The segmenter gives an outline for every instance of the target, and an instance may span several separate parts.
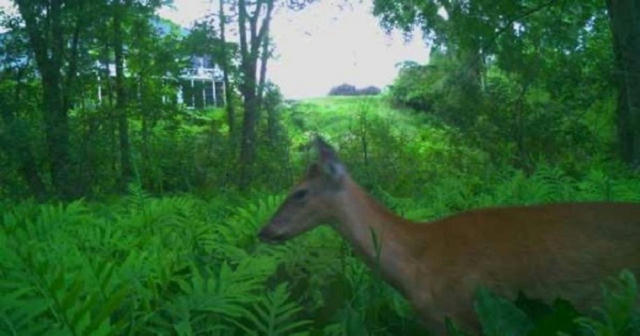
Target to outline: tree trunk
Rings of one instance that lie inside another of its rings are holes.
[[[622,159],[633,167],[640,168],[640,0],[607,0],[613,44],[613,49],[616,65],[615,76],[618,86],[617,122],[620,151]]]
[[[127,109],[127,100],[124,73],[124,57],[123,53],[122,22],[122,18],[125,13],[124,5],[119,1],[114,2],[113,21],[114,47],[116,74],[116,106],[118,122],[118,129],[120,145],[120,161],[121,165],[120,188],[124,190],[132,175],[131,156],[128,130]]]
[[[68,148],[69,143],[68,114],[62,109],[63,102],[60,84],[60,76],[56,74],[57,70],[48,69],[49,74],[43,77],[43,92],[44,104],[46,112],[44,118],[51,172],[52,182],[59,196],[63,198],[67,198],[71,196],[69,181],[68,165],[69,157]]]
[[[103,49],[102,61],[104,66],[102,69],[104,85],[103,106],[106,106],[106,119],[105,126],[107,130],[108,140],[109,165],[110,173],[113,177],[117,175],[117,160],[118,144],[116,138],[116,119],[114,107],[114,98],[112,81],[109,66],[111,62],[109,40],[108,35],[105,31],[105,39]],[[108,31],[108,24],[106,28]]]
[[[148,95],[146,94],[147,90],[145,83],[146,80],[142,72],[138,77],[139,89],[141,93],[140,101],[141,125],[141,136],[142,140],[141,149],[141,169],[138,171],[143,184],[145,180],[150,181],[150,166],[151,164],[149,147],[150,129],[150,113],[149,109],[145,108],[144,103]]]
[[[72,198],[72,188],[69,177],[69,120],[67,110],[65,109],[63,84],[63,80],[61,72],[63,66],[64,48],[64,44],[63,29],[61,23],[62,18],[61,16],[62,4],[58,1],[53,1],[51,22],[52,32],[51,65],[46,80],[43,74],[43,85],[49,87],[44,94],[45,104],[49,111],[48,115],[47,132],[49,140],[49,150],[52,169],[53,182],[61,197],[66,198]]]
[[[225,107],[227,114],[227,121],[229,128],[229,137],[233,142],[235,129],[235,114],[232,96],[232,89],[229,78],[229,63],[228,59],[229,57],[226,44],[226,18],[224,10],[224,0],[219,0],[219,25],[221,41],[222,56],[221,65],[223,73],[223,79],[225,91]]]
[[[255,11],[250,16],[247,12],[247,5],[245,0],[238,0],[238,17],[240,41],[241,63],[241,69],[243,73],[243,82],[241,86],[241,90],[244,98],[244,114],[241,145],[239,161],[240,169],[240,185],[243,189],[248,186],[252,178],[250,175],[253,171],[256,148],[256,127],[258,119],[259,105],[260,102],[256,74],[260,48],[264,39],[268,39],[268,28],[274,3],[273,0],[262,0],[257,2]],[[259,29],[258,22],[262,8],[266,4],[266,12]],[[249,34],[249,41],[247,38],[247,27]]]
[[[58,196],[64,199],[70,199],[73,195],[69,177],[69,132],[67,111],[64,106],[62,70],[65,44],[62,23],[62,12],[63,8],[61,0],[52,0],[49,7],[45,18],[38,18],[42,13],[38,12],[38,8],[28,1],[24,0],[16,3],[23,19],[35,57],[38,69],[42,77],[43,115],[52,183]]]
[[[255,66],[252,67],[249,54],[246,30],[246,23],[247,19],[246,4],[244,0],[238,0],[238,18],[240,41],[241,63],[241,69],[244,76],[241,85],[241,90],[244,100],[244,115],[242,127],[242,135],[240,147],[239,165],[240,171],[240,186],[244,187],[248,186],[250,167],[253,161],[255,132],[254,127],[256,122],[255,99]]]
[[[250,63],[243,69],[245,77],[243,85],[244,107],[244,115],[242,129],[242,138],[240,152],[240,183],[241,187],[247,187],[251,179],[251,175],[256,149],[256,127],[258,116],[258,103],[256,95],[256,82],[255,73],[256,67],[255,63]]]
[[[266,94],[263,98],[262,107],[266,112],[267,116],[267,132],[268,140],[271,146],[275,148],[278,136],[278,121],[279,117],[278,110],[277,101],[275,101],[275,97],[271,97]],[[271,94],[277,94],[275,91]]]
[[[257,98],[258,96],[258,109],[261,110],[263,106],[262,103],[264,99],[264,93],[266,82],[267,63],[270,55],[269,50],[269,22],[265,22],[266,26],[266,36],[262,42],[262,50],[260,60],[260,73]]]

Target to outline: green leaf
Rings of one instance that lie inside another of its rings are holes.
[[[458,327],[449,317],[445,317],[445,328],[448,336],[468,336],[468,335],[458,328]]]
[[[533,324],[526,314],[509,301],[503,298],[497,296],[485,288],[480,288],[476,294],[474,306],[482,326],[482,330],[486,336],[525,336],[533,328]]]
[[[618,277],[608,279],[602,287],[603,299],[603,306],[597,309],[600,315],[596,318],[588,317],[580,317],[575,320],[579,325],[589,331],[590,335],[603,336],[634,336],[640,333],[640,313],[637,308],[638,297],[639,293],[635,276],[629,270],[623,270]]]

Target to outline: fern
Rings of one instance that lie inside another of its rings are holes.
[[[139,183],[131,183],[127,185],[129,195],[123,199],[128,205],[131,208],[135,210],[138,209],[142,209],[150,197],[143,189]]]
[[[256,235],[260,227],[265,224],[282,200],[282,196],[276,196],[271,195],[260,197],[254,201],[245,201],[243,206],[234,207],[231,211],[233,214],[228,221],[219,224],[216,228],[216,234],[221,235],[221,241],[227,244],[243,248],[249,247],[255,244],[256,240]]]
[[[3,294],[0,298],[0,335],[40,335],[45,333],[51,326],[47,323],[39,323],[36,321],[45,321],[47,312],[49,308],[47,300],[39,296],[34,288],[26,286],[22,283],[16,286],[16,284],[11,284],[6,281],[0,281],[0,290]]]
[[[609,279],[607,283],[603,285],[602,291],[603,301],[603,307],[596,309],[599,314],[599,318],[582,317],[577,319],[578,323],[587,330],[590,335],[599,336],[631,336],[640,334],[640,311],[638,311],[637,303],[639,294],[636,280],[633,273],[625,270],[616,278]]]
[[[181,293],[162,307],[161,311],[165,311],[166,315],[160,314],[148,317],[150,325],[144,328],[148,331],[156,332],[174,327],[176,332],[183,334],[195,334],[217,332],[228,330],[232,320],[233,321],[247,315],[246,305],[254,301],[256,297],[254,293],[258,292],[262,287],[266,275],[259,276],[260,272],[254,272],[257,268],[256,259],[247,259],[234,269],[224,262],[217,271],[210,267],[201,268],[196,265],[190,265],[190,278],[177,281]],[[263,272],[273,272],[272,268]]]
[[[497,296],[486,289],[480,288],[477,293],[474,306],[482,326],[482,330],[486,336],[513,336],[526,335],[533,328],[533,324],[527,315],[519,309],[512,303],[505,299]]]
[[[181,334],[241,335],[248,334],[407,335],[424,333],[405,299],[373,275],[335,232],[327,228],[316,229],[288,244],[274,246],[258,243],[256,232],[271,216],[282,199],[281,195],[253,192],[249,196],[227,191],[206,201],[192,196],[153,197],[134,184],[127,196],[104,203],[80,201],[69,203],[36,204],[30,200],[6,207],[0,219],[0,335],[63,334]],[[397,163],[384,161],[390,166],[368,171],[377,186],[375,193],[396,210],[416,219],[435,218],[453,212],[479,206],[548,202],[570,199],[589,200],[639,200],[640,181],[623,173],[609,174],[597,166],[582,179],[553,166],[540,166],[531,176],[511,168],[489,173],[482,179],[461,173],[465,163],[444,167],[394,167]],[[530,335],[542,335],[559,331],[572,332],[574,313],[563,304],[549,306],[543,314],[534,314],[524,306],[487,294],[477,304],[489,331],[508,330],[522,331],[514,324],[527,320],[534,324]],[[579,317],[582,328],[592,335],[631,335],[638,330],[638,313],[628,309],[634,290],[628,276],[606,286],[605,296],[610,298],[595,317]],[[412,185],[402,181],[393,186],[385,185],[388,169],[424,174],[425,186],[404,194],[396,192]],[[448,160],[446,155],[454,155],[450,147],[436,144],[416,146],[422,154]],[[375,118],[367,118],[372,160],[380,160],[382,142],[376,140]],[[351,149],[350,139],[338,137]],[[451,334],[459,333],[454,327],[450,325]],[[527,314],[524,320],[518,310]]]
[[[96,293],[87,288],[85,279],[82,273],[68,273],[63,266],[53,265],[46,261],[38,261],[33,254],[28,254],[23,257],[24,268],[29,272],[23,275],[22,280],[31,285],[25,287],[24,283],[19,287],[14,287],[9,292],[13,294],[5,297],[3,314],[5,323],[10,326],[9,330],[15,330],[28,326],[27,321],[37,326],[39,319],[51,317],[60,327],[53,330],[73,335],[106,335],[119,333],[122,328],[122,322],[114,324],[110,321],[111,315],[119,308],[127,293],[126,287],[112,292],[108,298],[103,299]],[[15,283],[3,281],[1,287],[10,287]]]
[[[566,201],[573,198],[574,190],[574,181],[568,176],[557,166],[553,167],[548,165],[538,165],[537,169],[530,179],[530,187],[536,188],[536,192],[535,199],[544,202],[551,202]]]
[[[251,309],[247,311],[243,318],[247,320],[247,324],[237,320],[232,320],[233,323],[240,328],[248,335],[266,335],[271,336],[286,335],[290,335],[301,328],[311,323],[309,320],[300,320],[295,317],[302,309],[299,304],[290,301],[290,296],[287,284],[279,284],[273,291],[269,292],[256,303],[253,304]]]

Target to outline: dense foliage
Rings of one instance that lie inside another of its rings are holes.
[[[0,237],[2,307],[0,311],[2,328],[12,334],[37,334],[44,331],[65,334],[144,334],[287,335],[291,334],[358,335],[407,335],[424,333],[407,303],[355,257],[344,241],[327,228],[317,230],[282,246],[270,246],[257,242],[256,231],[267,220],[283,197],[259,188],[247,194],[212,186],[198,197],[185,194],[152,198],[139,184],[132,184],[126,196],[94,201],[42,204],[31,201],[3,203]],[[518,169],[493,166],[488,155],[458,142],[455,130],[433,126],[409,112],[392,109],[381,98],[333,98],[300,102],[280,111],[292,148],[289,159],[290,177],[298,176],[309,159],[304,148],[310,132],[319,131],[337,145],[353,176],[395,211],[414,219],[432,219],[465,209],[496,204],[523,204],[572,200],[640,200],[640,180],[620,167],[594,163],[579,174],[564,171],[560,166],[538,165],[532,175]],[[527,297],[510,302],[486,292],[480,292],[475,306],[487,335],[549,335],[555,330],[584,335],[632,335],[637,332],[639,317],[630,304],[638,293],[633,275],[624,272],[604,293],[608,299],[601,313],[575,312],[568,302],[556,301],[551,307]],[[273,173],[256,185],[284,190],[290,179],[274,173],[284,162],[267,151],[262,154],[265,170]],[[195,127],[184,121],[174,132],[188,134]],[[199,118],[224,118],[224,111],[212,110]],[[185,149],[174,148],[173,155],[188,155]],[[450,335],[461,335],[452,324]]]
[[[153,15],[162,1],[116,0],[112,1],[16,0],[18,15],[0,14],[0,177],[0,335],[210,334],[215,335],[418,335],[427,334],[405,300],[360,261],[336,233],[322,227],[279,247],[257,242],[256,234],[309,163],[308,143],[313,134],[320,134],[336,147],[354,179],[392,210],[410,219],[430,220],[469,209],[487,206],[599,200],[640,202],[640,178],[634,162],[637,113],[635,89],[640,80],[621,83],[622,73],[633,79],[637,58],[624,58],[636,46],[622,37],[633,36],[633,17],[617,16],[635,0],[609,1],[402,1],[376,0],[374,12],[387,28],[422,28],[434,46],[429,64],[404,63],[388,94],[374,97],[338,97],[286,102],[277,86],[266,81],[266,63],[272,52],[268,32],[274,6],[303,8],[309,1],[221,1],[219,10],[189,32]],[[602,285],[602,306],[580,312],[563,299],[545,303],[521,295],[513,302],[480,288],[473,304],[485,335],[640,335],[637,277],[625,270]],[[181,74],[193,56],[207,56],[224,70],[225,106],[189,110],[175,99]],[[378,94],[380,89],[342,85],[331,90],[335,95]],[[224,31],[232,25],[244,36],[239,45],[225,41]],[[465,335],[454,323],[447,323],[449,335]]]
[[[627,118],[638,113],[640,104],[629,100],[619,101],[621,91],[640,97],[640,92],[617,82],[619,76],[637,76],[639,69],[624,69],[614,60],[619,56],[615,41],[619,36],[609,28],[619,20],[628,25],[632,20],[616,13],[610,2],[598,1],[420,1],[414,2],[375,0],[375,12],[387,27],[399,27],[408,31],[418,25],[435,45],[429,65],[404,64],[391,92],[396,102],[440,117],[449,124],[469,133],[481,147],[504,156],[506,150],[514,165],[528,167],[541,158],[555,161],[568,155],[578,155],[577,161],[592,159],[596,156],[619,156],[633,164],[635,159],[628,159],[635,145],[627,143],[636,135],[637,124]],[[627,32],[624,36],[625,55],[638,55],[635,43],[640,40],[640,33]],[[638,1],[615,1],[621,6],[638,6]],[[497,143],[506,147],[492,148]],[[636,112],[626,112],[627,107]],[[640,27],[636,21],[633,27]]]
[[[334,87],[328,92],[329,96],[360,96],[377,95],[381,93],[380,89],[374,86],[369,86],[359,89],[352,85],[345,83]]]

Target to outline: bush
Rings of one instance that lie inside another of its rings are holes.
[[[368,86],[362,89],[358,89],[354,86],[346,83],[332,88],[329,93],[330,96],[354,96],[373,95],[377,95],[381,93],[381,91],[378,87],[374,86]]]
[[[351,96],[356,95],[357,91],[356,87],[352,85],[348,84],[345,83],[338,86],[334,87],[330,90],[329,95],[334,96],[338,95],[347,96]]]
[[[433,66],[423,65],[413,62],[405,62],[400,67],[398,76],[390,88],[390,95],[392,100],[395,105],[408,107],[417,111],[430,112],[434,99],[433,81],[437,80],[437,75]]]
[[[378,87],[374,86],[368,86],[357,91],[357,95],[377,95],[381,93],[381,91]]]
[[[582,163],[595,160],[610,154],[614,138],[614,101],[610,96],[602,95],[587,87],[581,89],[573,85],[567,85],[566,92],[558,92],[559,88],[539,82],[531,77],[526,79],[514,75],[494,64],[489,64],[482,74],[470,71],[468,63],[458,60],[455,56],[440,52],[433,52],[429,64],[421,65],[414,62],[407,62],[402,65],[398,76],[389,90],[389,97],[394,105],[413,109],[416,113],[427,114],[460,131],[467,143],[488,153],[494,159],[531,172],[537,162],[544,161],[564,165],[567,169],[580,170]]]

